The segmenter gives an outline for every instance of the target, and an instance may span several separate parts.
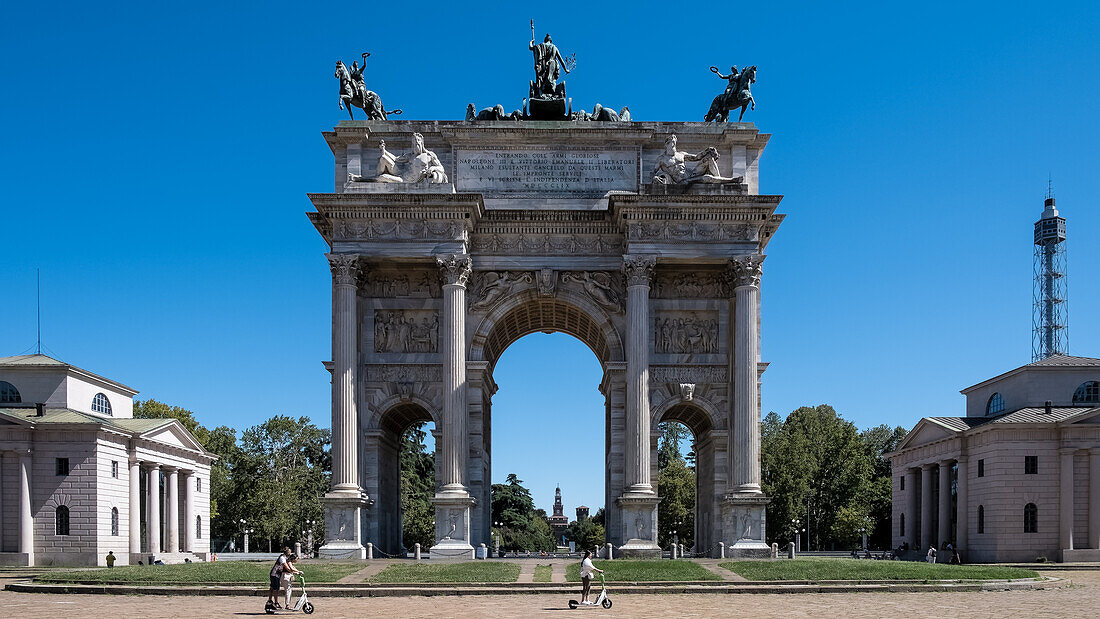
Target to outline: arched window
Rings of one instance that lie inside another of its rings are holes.
[[[55,510],[55,535],[69,535],[69,508],[66,506],[58,506]]]
[[[111,536],[119,536],[119,513],[117,507],[113,507],[111,511]]]
[[[20,403],[22,402],[20,394],[17,388],[9,382],[4,381],[0,381],[0,403]]]
[[[1100,403],[1100,381],[1089,381],[1080,385],[1075,391],[1073,395],[1073,404],[1087,404]]]
[[[201,516],[196,516],[196,522],[195,524],[196,528],[195,535],[196,539],[202,539],[202,525]]]
[[[900,529],[899,536],[905,536],[905,515],[901,513],[900,518]]]
[[[110,403],[107,397],[102,393],[98,393],[93,397],[92,408],[92,412],[110,416],[112,415],[112,411]]]
[[[984,534],[984,519],[984,506],[979,504],[977,514],[977,534]]]
[[[1028,503],[1024,509],[1024,533],[1037,533],[1037,506],[1033,503]]]
[[[987,404],[986,416],[998,414],[1004,410],[1004,399],[998,391],[991,396]]]

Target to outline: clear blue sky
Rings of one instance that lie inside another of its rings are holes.
[[[34,276],[42,267],[43,341],[55,356],[126,383],[150,397],[193,409],[203,423],[248,427],[275,413],[309,416],[327,426],[330,284],[323,243],[303,214],[311,208],[305,192],[332,191],[332,158],[319,133],[342,119],[331,65],[370,50],[367,85],[412,119],[461,119],[467,103],[519,107],[530,75],[529,20],[579,61],[567,84],[577,107],[629,105],[637,120],[699,120],[723,84],[706,67],[757,64],[756,109],[746,117],[773,136],[761,164],[762,191],[786,195],[780,211],[790,215],[770,245],[764,280],[764,409],[786,413],[799,405],[829,403],[861,427],[884,423],[910,426],[922,415],[963,414],[958,389],[1030,360],[1031,225],[1040,213],[1049,172],[1069,228],[1071,353],[1100,356],[1098,226],[1100,58],[1097,4],[1089,2],[890,3],[578,4],[536,14],[534,5],[295,3],[22,3],[0,7],[0,269],[6,301],[0,305],[0,355],[24,353],[35,343]],[[550,508],[555,482],[563,485],[567,507],[603,504],[598,362],[585,347],[567,336],[537,336],[518,341],[498,365],[494,420],[494,480],[514,471],[534,489],[539,506]],[[532,453],[534,439],[554,443]]]

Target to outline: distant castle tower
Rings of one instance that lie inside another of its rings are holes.
[[[1032,362],[1059,354],[1068,355],[1068,320],[1066,268],[1066,223],[1057,210],[1052,186],[1048,181],[1048,191],[1042,216],[1034,225],[1034,257]]]
[[[561,497],[561,490],[559,485],[555,492],[555,501],[553,509],[553,515],[547,519],[552,531],[553,536],[557,544],[565,545],[564,535],[568,528],[569,524],[569,519],[564,514],[564,509]]]

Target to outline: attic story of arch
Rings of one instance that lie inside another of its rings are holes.
[[[782,196],[759,193],[759,161],[770,136],[749,123],[727,122],[721,111],[744,97],[728,88],[714,122],[651,122],[573,112],[560,77],[576,65],[547,38],[537,45],[532,37],[535,72],[523,110],[513,115],[470,113],[464,121],[398,121],[361,82],[363,67],[338,65],[342,104],[366,109],[369,120],[345,120],[323,135],[334,157],[334,190],[308,194],[314,208],[307,216],[328,244],[333,296],[332,379],[333,479],[325,498],[326,538],[321,555],[334,558],[363,557],[366,545],[386,555],[403,554],[398,451],[402,431],[418,419],[437,424],[434,558],[472,557],[480,544],[490,544],[491,428],[495,360],[510,343],[532,331],[561,331],[580,338],[597,354],[604,370],[599,388],[605,399],[605,529],[614,556],[657,555],[656,425],[672,418],[688,423],[696,437],[696,556],[766,556],[764,516],[768,500],[760,490],[760,381],[767,364],[760,359],[760,289],[765,249],[785,216],[776,212]],[[726,78],[734,89],[756,74],[753,66]],[[407,154],[390,154],[385,143],[410,143]]]

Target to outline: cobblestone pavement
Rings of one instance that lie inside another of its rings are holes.
[[[1071,579],[1076,586],[1051,590],[966,593],[918,593],[734,595],[709,594],[691,595],[617,595],[610,591],[614,606],[610,611],[593,610],[601,616],[658,617],[718,617],[722,616],[781,617],[936,617],[1028,617],[1097,617],[1100,613],[1100,570],[1092,571],[1052,571],[1046,575]],[[263,616],[263,597],[188,597],[25,594],[1,591],[0,604],[8,612],[19,618],[103,615],[115,618]],[[401,617],[502,617],[551,616],[568,614],[567,596],[501,596],[374,598],[316,598],[314,617],[362,617],[385,613]]]

